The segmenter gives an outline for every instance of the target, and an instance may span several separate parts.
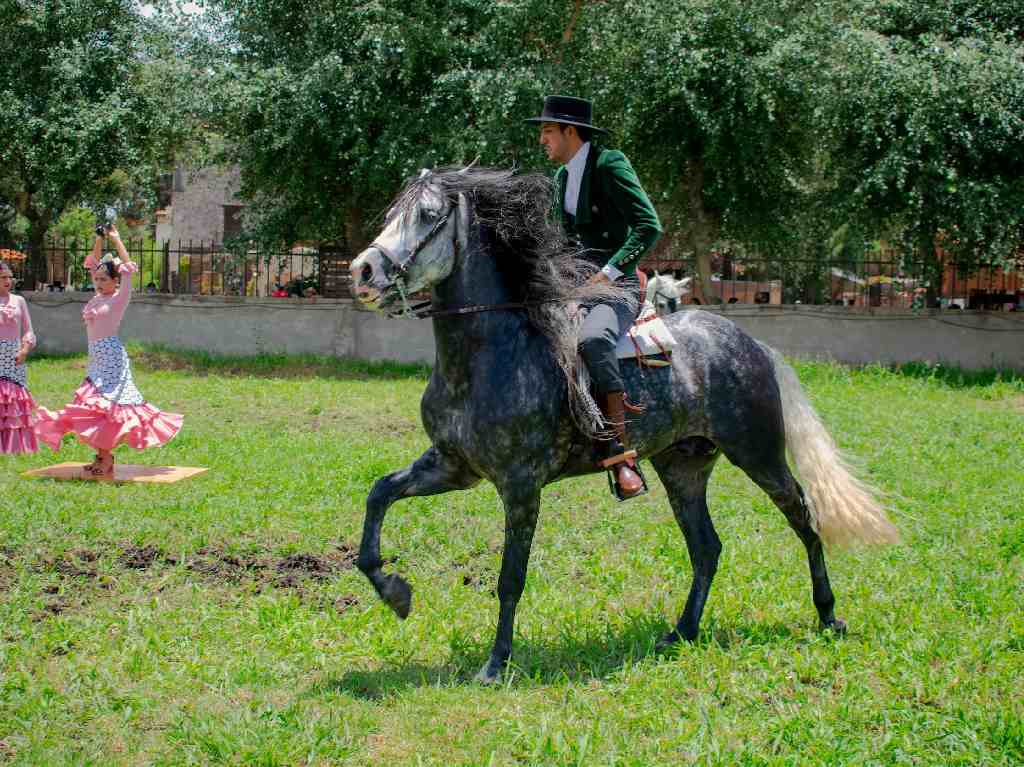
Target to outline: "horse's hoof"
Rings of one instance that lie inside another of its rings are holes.
[[[695,641],[686,637],[677,630],[673,629],[658,640],[655,646],[655,653],[660,654],[667,653],[684,641]]]
[[[490,686],[498,685],[502,682],[503,672],[501,666],[496,666],[489,659],[475,676],[473,681],[479,684]]]
[[[655,645],[655,652],[658,654],[663,654],[670,651],[682,641],[682,637],[677,632],[673,630],[660,638]]]
[[[822,631],[829,631],[837,636],[845,636],[847,632],[847,626],[844,620],[835,617],[832,621],[820,624]]]
[[[401,620],[407,618],[411,608],[412,588],[404,579],[397,575],[391,574],[387,578],[379,593],[383,600],[395,613]]]

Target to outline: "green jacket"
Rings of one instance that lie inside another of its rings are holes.
[[[598,148],[592,143],[581,182],[576,217],[570,215],[563,209],[569,170],[564,166],[560,167],[555,176],[557,211],[568,235],[575,235],[587,250],[585,257],[600,266],[611,265],[627,276],[633,275],[642,256],[656,242],[662,231],[657,214],[629,161],[621,151]]]

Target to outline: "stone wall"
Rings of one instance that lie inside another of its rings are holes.
[[[122,338],[223,355],[252,355],[264,353],[315,354],[374,360],[433,363],[434,351],[432,328],[429,321],[387,319],[355,307],[350,300],[269,299],[135,295],[122,327]],[[742,306],[716,309],[755,337],[791,356],[859,364],[870,363],[939,362],[968,369],[1007,368],[1024,372],[1024,314],[936,311],[916,313],[802,306]],[[26,293],[41,349],[57,352],[84,352],[87,346],[80,313],[89,293]]]

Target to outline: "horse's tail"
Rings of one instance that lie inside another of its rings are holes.
[[[785,362],[780,353],[766,346],[773,359],[776,379],[781,394],[787,449],[803,485],[813,527],[827,544],[842,545],[859,542],[873,544],[897,543],[900,535],[876,497],[877,491],[854,476],[829,433],[810,403],[793,368]]]

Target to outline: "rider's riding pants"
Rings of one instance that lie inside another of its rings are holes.
[[[608,394],[625,390],[616,353],[616,347],[620,338],[633,324],[636,314],[633,309],[620,303],[591,305],[581,328],[579,340],[579,350],[592,380],[595,391],[599,394]]]

